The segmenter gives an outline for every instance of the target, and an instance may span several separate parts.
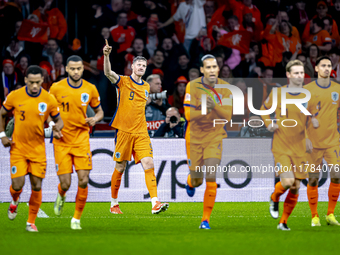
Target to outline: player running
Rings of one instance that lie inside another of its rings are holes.
[[[78,177],[78,189],[76,197],[75,210],[74,216],[71,220],[71,229],[81,229],[80,223],[80,219],[85,206],[88,194],[88,188],[89,174],[92,167],[92,157],[89,140],[89,126],[93,126],[103,118],[103,111],[100,104],[100,98],[96,86],[82,79],[84,68],[83,61],[80,56],[72,55],[67,60],[66,72],[68,73],[68,78],[62,80],[52,85],[50,92],[57,99],[60,110],[61,116],[64,122],[63,137],[58,140],[53,140],[55,161],[56,169],[60,182],[58,186],[58,192],[56,201],[54,205],[54,211],[57,216],[61,215],[66,197],[66,193],[71,185],[71,175],[73,171],[73,166],[77,173]],[[85,113],[89,104],[95,112],[95,117],[88,118]]]
[[[330,173],[331,180],[328,192],[329,203],[326,218],[327,225],[335,225],[340,226],[340,223],[335,219],[334,212],[340,192],[340,179],[339,166],[340,162],[339,137],[337,122],[337,112],[340,105],[339,97],[340,91],[340,85],[330,80],[330,76],[332,69],[332,64],[329,57],[324,56],[317,59],[315,69],[318,74],[318,79],[308,84],[304,87],[311,92],[312,98],[309,103],[309,108],[311,108],[311,113],[316,117],[309,121],[307,132],[309,137],[313,144],[314,149],[308,160],[309,164],[308,170],[309,174],[309,179],[307,189],[307,194],[312,216],[311,226],[321,226],[319,215],[317,211],[319,174],[322,167],[322,162],[323,158],[327,162]]]
[[[0,111],[0,136],[2,143],[5,147],[10,147],[10,155],[11,175],[12,183],[10,187],[10,191],[12,198],[8,211],[8,216],[10,220],[14,220],[17,214],[20,194],[25,183],[25,175],[29,174],[32,191],[29,203],[29,213],[27,223],[26,230],[30,232],[38,232],[35,222],[42,200],[42,194],[41,187],[46,171],[46,161],[44,127],[44,123],[50,115],[55,123],[53,127],[53,136],[58,139],[62,137],[60,130],[63,128],[63,122],[60,116],[57,102],[53,96],[40,87],[44,80],[42,68],[33,65],[27,69],[25,80],[26,86],[11,92],[5,101]],[[12,110],[14,111],[15,127],[11,140],[4,134],[6,115]]]
[[[278,100],[277,107],[275,111],[275,119],[279,119],[279,124],[274,121],[269,121],[270,115],[263,115],[262,118],[269,131],[274,132],[272,147],[272,151],[275,161],[275,165],[279,170],[275,173],[280,176],[280,181],[275,185],[275,189],[270,198],[270,214],[276,220],[279,216],[279,197],[289,190],[284,203],[284,210],[277,228],[284,231],[290,230],[287,223],[289,217],[296,205],[298,200],[300,184],[301,180],[307,178],[307,173],[304,168],[306,163],[306,151],[310,153],[312,149],[312,143],[306,136],[306,127],[307,117],[295,104],[288,104],[286,110],[286,115],[281,115],[281,98],[282,88],[302,88],[305,74],[304,70],[304,66],[302,62],[298,60],[292,60],[286,66],[286,74],[289,79],[289,84],[283,87],[277,88],[277,96]],[[267,110],[272,107],[273,93],[272,91],[260,110]],[[286,93],[286,99],[303,99],[307,95],[300,93]]]
[[[140,161],[145,171],[145,181],[151,198],[152,206],[152,214],[157,214],[168,209],[169,203],[162,203],[158,200],[157,193],[157,187],[156,178],[154,172],[153,152],[149,134],[148,136],[147,125],[145,115],[145,107],[149,98],[150,85],[140,78],[144,75],[146,69],[147,61],[144,57],[139,56],[134,58],[133,63],[131,67],[133,72],[131,76],[121,76],[112,71],[109,58],[112,48],[106,40],[106,45],[103,50],[104,54],[104,72],[107,78],[116,86],[118,93],[118,102],[116,110],[110,125],[116,129],[115,148],[114,159],[117,163],[111,179],[111,191],[112,195],[110,212],[114,214],[122,214],[118,202],[118,193],[121,182],[121,178],[126,166],[127,161],[131,160],[132,154],[137,165]]]
[[[232,114],[232,105],[231,92],[225,88],[214,88],[216,84],[229,84],[218,78],[219,68],[215,57],[211,54],[203,56],[201,70],[204,76],[189,82],[186,87],[186,92],[184,101],[185,117],[188,122],[187,128],[185,136],[188,161],[190,172],[188,176],[186,188],[189,196],[192,197],[195,192],[195,187],[200,186],[203,182],[204,172],[196,170],[201,168],[204,164],[208,170],[206,173],[206,187],[203,204],[203,215],[200,226],[201,229],[210,229],[210,218],[215,202],[217,189],[216,178],[216,172],[210,170],[210,166],[215,167],[220,164],[222,153],[222,139],[227,137],[226,131],[223,125],[212,126],[214,119],[224,119],[230,121]],[[201,101],[202,95],[207,96],[207,115],[202,115],[201,110]]]

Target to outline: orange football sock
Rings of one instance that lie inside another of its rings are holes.
[[[279,183],[276,183],[274,192],[273,193],[271,196],[271,199],[275,202],[279,202],[280,196],[286,192],[286,189],[282,186],[281,182],[277,182]]]
[[[10,192],[13,199],[13,201],[16,201],[14,202],[18,201],[19,197],[22,192],[22,188],[20,191],[16,191],[12,188],[12,184],[10,187]]]
[[[336,206],[339,195],[340,189],[340,184],[332,183],[331,181],[329,188],[328,195],[329,201],[328,206],[328,210],[327,215],[332,214],[333,214]]]
[[[190,188],[193,188],[193,186],[191,182],[191,174],[189,174],[187,178],[187,183]]]
[[[289,193],[288,193],[284,203],[284,208],[282,216],[279,223],[287,223],[288,218],[292,212],[295,207],[297,203],[299,194],[294,194],[289,191]]]
[[[154,172],[154,168],[149,169],[145,170],[145,180],[147,188],[149,192],[151,198],[156,197],[157,197],[157,185],[156,178]]]
[[[60,183],[58,185],[58,191],[61,197],[64,197],[66,193],[66,191],[62,190]]]
[[[118,195],[118,193],[121,183],[121,178],[123,173],[122,173],[115,169],[112,175],[111,182],[111,197],[115,199],[117,199]]]
[[[78,219],[80,219],[86,203],[88,192],[88,187],[87,187],[84,189],[78,186],[78,191],[76,197],[76,201],[75,212],[73,218]]]
[[[204,196],[203,207],[203,214],[202,221],[208,220],[206,221],[210,222],[210,216],[212,212],[214,205],[216,197],[217,189],[217,183],[215,182],[206,182],[206,188]]]
[[[29,202],[29,213],[28,220],[27,222],[31,224],[35,224],[35,220],[37,216],[40,206],[42,202],[42,191],[36,191],[32,190],[31,196]]]
[[[308,183],[307,188],[307,194],[310,208],[312,216],[313,219],[315,216],[319,216],[317,211],[318,199],[318,186],[310,186]]]

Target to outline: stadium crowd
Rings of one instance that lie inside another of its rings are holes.
[[[246,87],[252,87],[254,91],[253,97],[254,107],[259,110],[273,86],[281,86],[274,78],[286,78],[285,66],[290,60],[299,59],[305,64],[305,84],[317,77],[314,69],[317,57],[327,55],[331,58],[333,67],[332,77],[340,82],[339,50],[340,0],[191,0],[89,0],[78,6],[66,0],[0,0],[0,43],[1,55],[0,104],[10,92],[24,85],[24,75],[29,65],[36,64],[44,69],[44,89],[48,90],[54,82],[67,77],[65,70],[65,60],[72,55],[81,55],[85,65],[84,79],[96,85],[100,95],[105,116],[109,118],[114,114],[117,102],[116,91],[103,74],[103,49],[106,39],[113,48],[110,58],[113,70],[118,74],[131,75],[131,66],[134,56],[143,56],[149,61],[144,78],[150,85],[150,94],[167,90],[167,98],[154,100],[146,108],[146,117],[151,136],[182,136],[183,112],[183,103],[186,85],[189,81],[200,77],[200,58],[206,54],[213,54],[218,61],[221,78],[239,87],[246,94]],[[75,9],[74,15],[66,14],[66,9],[70,12]],[[76,28],[69,26],[71,18]]]

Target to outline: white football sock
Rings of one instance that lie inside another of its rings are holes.
[[[118,199],[116,198],[111,198],[111,207],[112,207],[118,204]]]
[[[154,198],[151,198],[152,207],[154,207],[157,201],[159,201],[157,197],[152,197]]]

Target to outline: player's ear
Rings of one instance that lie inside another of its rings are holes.
[[[319,70],[318,66],[315,66],[315,72],[319,73],[318,72]]]
[[[28,82],[28,78],[26,77],[24,77],[24,81],[26,85]]]
[[[200,68],[200,72],[203,74],[204,69],[202,65]]]
[[[69,69],[68,65],[66,65],[65,70],[68,74],[69,71]]]
[[[286,72],[286,76],[287,78],[291,78],[290,73],[288,72]]]

